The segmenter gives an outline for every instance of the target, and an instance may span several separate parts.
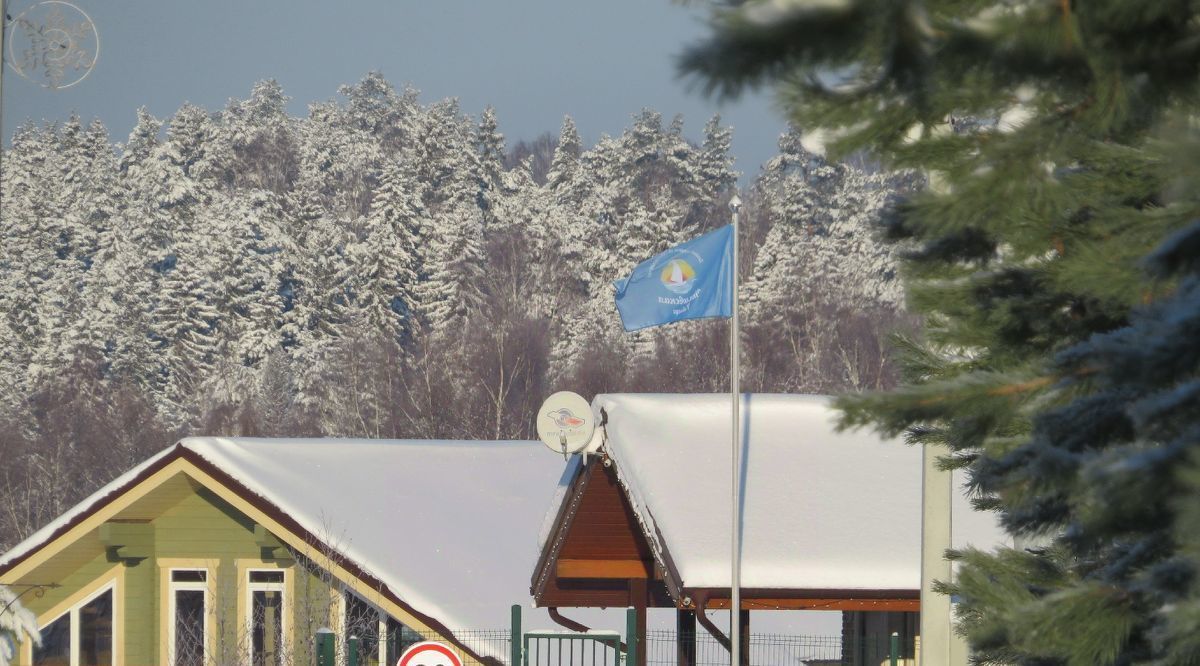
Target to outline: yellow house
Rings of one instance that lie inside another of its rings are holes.
[[[0,583],[23,595],[22,602],[36,614],[43,638],[40,649],[27,642],[20,647],[17,664],[66,666],[169,664],[312,664],[314,633],[326,626],[337,636],[340,663],[353,647],[361,664],[393,663],[404,646],[426,638],[451,644],[465,663],[486,664],[507,653],[507,636],[491,630],[508,625],[510,604],[529,598],[521,580],[528,567],[547,490],[557,482],[563,463],[534,443],[188,438],[163,451],[112,482],[0,557]]]

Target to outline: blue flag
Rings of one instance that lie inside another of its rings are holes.
[[[691,319],[732,316],[732,258],[733,226],[728,225],[670,249],[637,265],[629,277],[614,283],[616,304],[626,332]]]

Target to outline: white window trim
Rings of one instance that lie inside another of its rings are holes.
[[[387,666],[387,647],[388,643],[387,628],[387,614],[380,610],[379,615],[379,620],[377,633],[378,639],[378,663],[384,666]]]
[[[115,665],[117,661],[117,645],[119,638],[117,634],[117,602],[116,582],[115,578],[89,594],[58,615],[42,623],[39,627],[39,631],[43,630],[64,617],[70,616],[69,657],[71,666],[80,666],[81,652],[81,632],[80,609],[106,592],[112,592],[110,612],[112,631],[112,645],[110,651],[111,659],[110,664]],[[29,659],[32,664],[32,652]]]
[[[200,567],[169,567],[168,572],[168,607],[167,624],[168,640],[167,651],[169,663],[173,665],[175,661],[176,635],[176,591],[203,591],[203,629],[202,646],[205,664],[209,660],[210,628],[209,617],[213,602],[210,585],[213,572],[206,568]],[[175,581],[173,574],[180,571],[186,571],[193,572],[200,571],[205,573],[205,581]]]
[[[288,572],[281,568],[251,568],[244,569],[245,599],[245,616],[246,658],[248,664],[253,664],[253,594],[257,591],[278,591],[281,595],[280,612],[281,636],[286,646],[289,628],[287,618],[288,613],[287,584]],[[282,574],[283,580],[279,582],[251,582],[250,575],[256,572],[273,572]],[[286,659],[285,652],[281,644],[279,656],[281,666]]]
[[[348,602],[346,596],[349,592],[343,587],[336,596],[336,607],[335,611],[337,620],[335,635],[337,638],[335,645],[335,659],[337,666],[347,666],[348,662],[348,636],[345,635]]]

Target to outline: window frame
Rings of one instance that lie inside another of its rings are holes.
[[[202,639],[203,660],[206,664],[210,657],[210,645],[212,638],[210,616],[213,610],[212,580],[213,572],[210,568],[201,566],[166,566],[167,594],[168,598],[167,611],[167,641],[166,648],[168,665],[173,666],[175,662],[177,611],[177,591],[199,591],[203,593],[203,605],[202,616],[203,620]],[[205,581],[174,581],[174,573],[180,571],[205,572]]]
[[[111,578],[93,590],[84,594],[82,598],[72,601],[70,605],[51,616],[38,619],[38,628],[40,632],[64,617],[69,616],[69,666],[80,666],[82,630],[80,616],[81,609],[107,592],[111,592],[111,606],[110,610],[112,631],[110,654],[110,666],[115,666],[118,662],[117,648],[119,639],[117,619],[118,589],[117,578]],[[31,644],[28,657],[28,664],[33,664],[34,655]]]
[[[280,607],[280,634],[282,643],[279,647],[280,666],[285,662],[288,653],[290,624],[288,616],[290,608],[290,569],[281,567],[247,566],[239,568],[239,583],[243,586],[242,599],[244,612],[242,627],[245,633],[246,652],[245,657],[248,664],[254,664],[253,627],[253,596],[256,591],[277,591],[281,594]],[[251,582],[250,577],[255,572],[278,573],[282,574],[282,580],[277,582]]]

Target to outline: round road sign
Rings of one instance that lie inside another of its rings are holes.
[[[427,641],[414,644],[404,651],[396,666],[463,666],[462,660],[446,645],[438,642]]]

